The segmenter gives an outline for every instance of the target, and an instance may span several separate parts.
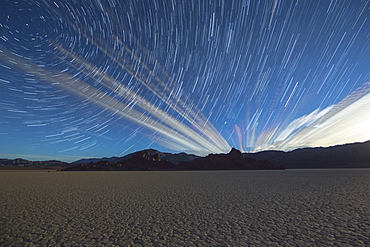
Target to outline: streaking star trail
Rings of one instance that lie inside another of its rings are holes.
[[[122,155],[145,148],[154,148],[163,151],[187,152],[202,155],[228,152],[232,146],[244,151],[277,150],[290,150],[303,147],[328,146],[370,140],[370,43],[370,1],[277,1],[192,1],[188,0],[108,1],[103,0],[81,1],[15,1],[5,0],[0,11],[0,121],[1,155],[7,158],[22,157],[56,158],[69,161],[84,157],[96,157]]]

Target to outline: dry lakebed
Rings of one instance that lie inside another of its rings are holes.
[[[69,172],[25,171],[0,171],[0,246],[370,246],[370,169],[320,169],[314,170],[258,171],[198,171],[164,172]]]

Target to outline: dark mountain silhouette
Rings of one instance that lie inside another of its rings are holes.
[[[288,169],[313,168],[370,168],[370,141],[362,143],[357,143],[341,145],[331,147],[305,148],[288,152],[278,151],[265,151],[257,153],[248,153],[244,154],[244,157],[249,157],[257,159],[266,159],[271,161],[277,166],[283,166]]]
[[[162,153],[152,149],[137,152],[111,161],[101,160],[97,162],[93,162],[80,164],[64,169],[65,171],[86,170],[96,170],[100,171],[105,170],[143,171],[178,170],[229,170],[262,169],[277,169],[270,161],[258,161],[253,158],[245,157],[243,155],[240,151],[233,149],[227,154],[211,154],[205,157],[199,157],[192,155],[188,155],[184,153],[176,154]]]
[[[200,157],[183,153],[179,154],[162,153],[156,150],[150,149],[133,153],[120,158],[113,158],[102,165],[102,163],[92,162],[87,164],[83,164],[79,167],[73,167],[65,170],[76,170],[80,169],[87,170],[182,170],[234,170],[257,169],[280,169],[284,168],[289,169],[312,168],[370,168],[370,141],[362,143],[356,143],[323,148],[322,147],[314,148],[304,148],[288,152],[278,151],[266,151],[255,153],[242,153],[234,148],[227,154],[211,154],[205,157]]]
[[[72,165],[68,163],[55,160],[43,161],[31,161],[23,159],[17,158],[19,159],[0,159],[0,169],[59,169],[71,166]]]
[[[0,169],[58,169],[65,168],[64,170],[145,170],[224,170],[267,169],[274,169],[285,168],[289,169],[312,168],[370,168],[370,141],[362,143],[356,143],[323,148],[304,148],[288,152],[278,151],[266,151],[255,153],[242,153],[234,148],[227,154],[211,154],[205,157],[201,157],[184,153],[173,154],[169,153],[163,153],[153,149],[149,149],[137,152],[121,157],[84,159],[69,163],[54,160],[46,161],[30,161],[23,159],[0,159]]]
[[[179,169],[184,170],[246,170],[274,169],[278,168],[274,166],[274,164],[267,160],[261,161],[248,157],[244,157],[242,153],[238,150],[233,148],[228,154],[211,154],[203,158],[198,158],[190,161],[186,161],[179,163]]]
[[[87,158],[78,160],[71,163],[72,164],[82,164],[94,162],[105,161],[112,162],[117,159],[118,159],[118,157],[114,157],[106,158],[108,157],[104,157],[102,158]]]
[[[160,152],[152,149],[140,151],[127,155],[123,157],[114,159],[110,161],[105,160],[101,160],[97,162],[84,163],[80,164],[64,169],[66,171],[86,170],[97,171],[112,170],[135,171],[140,171],[163,170],[176,170],[177,166],[173,163],[167,160],[162,160],[160,157]]]
[[[173,153],[165,153],[152,149],[148,149],[136,152],[135,152],[122,157],[98,158],[82,159],[74,162],[71,164],[85,164],[93,162],[104,161],[108,161],[112,164],[116,164],[124,161],[130,158],[136,154],[141,152],[145,152],[151,156],[157,154],[160,159],[162,160],[166,160],[172,163],[177,165],[181,162],[186,161],[190,161],[196,158],[199,158],[199,156],[183,153],[171,154]]]

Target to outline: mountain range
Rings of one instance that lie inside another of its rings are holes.
[[[247,157],[258,159],[266,159],[272,162],[277,166],[283,165],[287,169],[316,168],[370,168],[370,141],[360,143],[356,143],[327,147],[307,148],[297,149],[289,152],[277,151],[264,151],[256,153],[251,153],[243,154]]]
[[[0,169],[56,169],[62,169],[71,166],[71,164],[69,163],[64,162],[55,160],[43,161],[31,161],[24,159],[19,158],[17,159],[0,159]]]
[[[370,168],[370,141],[362,143],[357,143],[341,145],[331,147],[305,148],[287,152],[279,151],[264,151],[256,153],[242,153],[234,148],[227,154],[211,154],[205,157],[200,157],[192,154],[180,153],[175,154],[165,153],[152,149],[144,150],[132,153],[122,157],[83,159],[70,163],[53,160],[49,161],[30,161],[22,159],[0,159],[0,169],[55,169],[68,171],[79,170],[125,170],[127,171],[136,170],[230,170],[279,169],[324,168]]]
[[[211,154],[205,157],[200,157],[183,153],[177,154],[163,153],[156,150],[150,149],[136,152],[120,158],[104,158],[99,161],[93,160],[87,164],[85,160],[77,161],[75,165],[64,169],[64,171],[89,170],[113,170],[136,171],[181,170],[239,170],[274,169],[283,169],[283,167],[277,167],[272,163],[266,160],[260,161],[250,157],[245,157],[240,151],[233,148],[228,154]]]

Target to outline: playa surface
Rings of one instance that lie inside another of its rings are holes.
[[[153,172],[59,172],[33,171],[0,171],[0,246],[115,246],[320,246],[370,246],[370,169],[342,169],[336,170],[239,171]]]

